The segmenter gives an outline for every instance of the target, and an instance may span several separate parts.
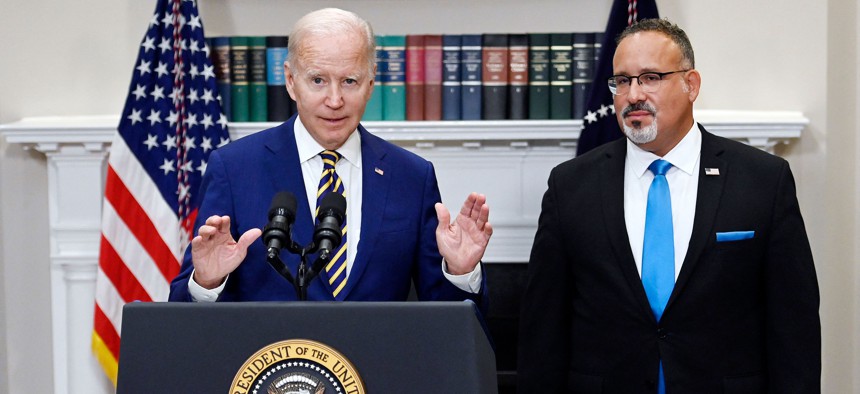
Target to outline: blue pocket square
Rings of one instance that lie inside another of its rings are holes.
[[[717,242],[726,242],[737,241],[754,238],[755,231],[734,231],[732,232],[716,232],[716,238]]]

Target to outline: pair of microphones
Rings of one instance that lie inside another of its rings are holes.
[[[267,249],[267,255],[270,261],[278,257],[281,250],[285,248],[293,253],[299,254],[303,257],[310,253],[319,252],[317,259],[314,263],[312,270],[317,274],[324,263],[329,260],[331,254],[341,243],[343,235],[341,229],[345,219],[346,200],[342,194],[333,192],[327,193],[320,202],[313,237],[311,244],[303,247],[293,241],[291,235],[291,229],[296,217],[296,210],[297,204],[295,196],[291,192],[283,191],[278,193],[273,197],[268,214],[268,223],[264,228],[262,237]]]
[[[307,291],[311,281],[320,272],[331,257],[331,253],[339,246],[343,238],[343,233],[341,228],[346,217],[346,200],[342,194],[330,192],[323,197],[319,205],[313,239],[309,245],[301,246],[292,240],[292,227],[296,219],[296,198],[291,192],[278,192],[272,199],[272,204],[269,210],[269,222],[263,230],[263,241],[266,245],[266,261],[282,276],[295,287],[298,299],[303,301],[308,299]],[[299,263],[294,276],[281,259],[281,251],[284,247],[291,252],[299,255]],[[308,268],[307,259],[308,254],[319,252],[313,264]]]

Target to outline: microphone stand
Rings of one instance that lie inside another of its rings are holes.
[[[307,254],[314,245],[312,244],[308,247],[302,248],[299,254],[300,256],[300,263],[297,269],[296,282],[294,284],[296,288],[298,297],[301,302],[307,300],[307,287],[313,278],[313,270],[308,271],[307,266]]]
[[[316,251],[318,247],[314,242],[304,247],[300,247],[294,242],[287,247],[287,250],[300,256],[300,261],[295,278],[291,274],[288,268],[283,262],[280,257],[280,250],[277,248],[269,248],[267,255],[267,261],[273,268],[295,287],[297,296],[300,301],[307,301],[307,288],[312,280],[319,272],[323,264],[328,259],[323,259],[318,256],[313,265],[308,268],[307,259],[308,254]]]

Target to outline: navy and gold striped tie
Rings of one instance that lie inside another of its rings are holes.
[[[347,234],[347,226],[346,217],[344,217],[342,228],[342,242],[332,253],[331,258],[325,268],[334,298],[341,301],[344,298],[339,296],[346,284]],[[314,216],[318,218],[320,203],[327,194],[331,192],[339,193],[345,196],[345,190],[342,182],[335,170],[335,165],[342,157],[338,152],[327,150],[320,153],[323,163],[323,169],[318,189],[316,209]]]

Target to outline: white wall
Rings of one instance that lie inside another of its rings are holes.
[[[776,151],[791,161],[816,261],[822,296],[821,312],[824,338],[824,392],[838,393],[860,392],[858,353],[860,275],[855,268],[859,256],[860,188],[858,125],[858,10],[854,0],[805,1],[801,0],[766,1],[726,0],[720,2],[657,0],[660,13],[686,28],[694,45],[703,82],[698,109],[800,110],[812,121],[801,139]],[[0,124],[31,116],[119,114],[124,101],[138,45],[154,7],[154,1],[127,0],[29,1],[0,0]],[[48,249],[47,182],[44,156],[0,141],[0,335],[0,393],[51,392],[51,348]],[[371,21],[379,34],[460,32],[466,33],[489,32],[603,30],[611,2],[587,0],[456,0],[374,0],[350,1],[204,0],[200,6],[207,34],[285,34],[300,15],[317,7],[332,5],[354,10]]]
[[[135,59],[137,43],[141,40],[146,18],[155,6],[143,1],[109,1],[87,0],[69,2],[54,0],[35,2],[0,0],[0,124],[31,116],[68,115],[120,112]],[[51,365],[51,332],[48,253],[47,176],[44,156],[0,142],[0,206],[2,279],[0,283],[1,322],[0,333],[0,366],[0,393],[53,393]]]

